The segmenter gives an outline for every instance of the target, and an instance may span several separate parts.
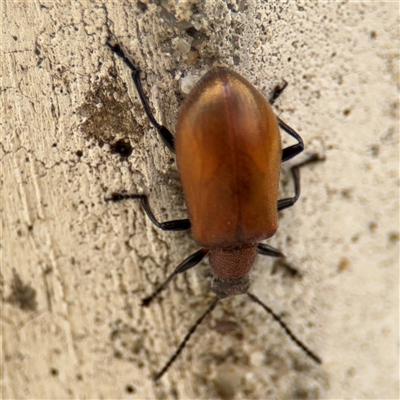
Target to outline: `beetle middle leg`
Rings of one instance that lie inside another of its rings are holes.
[[[112,193],[110,198],[104,199],[107,201],[112,201],[116,202],[128,199],[139,199],[143,208],[147,215],[154,225],[165,231],[180,231],[190,229],[191,224],[189,219],[173,220],[172,221],[160,222],[156,219],[149,205],[147,196],[143,194],[134,194]],[[153,293],[142,300],[142,306],[148,306],[151,302],[168,284],[175,276],[186,271],[200,263],[210,250],[203,248],[189,256],[179,264],[163,283],[156,288]],[[270,246],[264,245],[269,248]]]
[[[294,157],[300,153],[304,150],[304,143],[301,137],[295,130],[290,127],[278,117],[277,116],[278,123],[281,128],[287,133],[298,141],[299,142],[295,144],[287,147],[282,150],[282,157],[281,161],[284,162]]]
[[[324,160],[316,154],[312,154],[309,158],[302,162],[291,167],[291,171],[294,183],[294,187],[295,193],[294,197],[279,200],[277,205],[278,211],[280,211],[289,207],[293,206],[298,199],[300,195],[300,168],[305,165]]]
[[[164,126],[158,123],[155,118],[144,93],[140,78],[140,72],[131,62],[127,57],[122,49],[118,43],[112,45],[108,40],[106,44],[114,53],[122,59],[131,71],[131,75],[138,93],[139,97],[147,116],[151,123],[158,132],[164,143],[168,147],[170,151],[175,152],[174,145],[174,138],[170,131]]]
[[[149,206],[148,199],[147,195],[141,194],[132,194],[116,193],[112,193],[110,198],[106,198],[105,201],[115,201],[113,202],[121,201],[127,199],[139,199],[144,210],[147,215],[153,224],[159,228],[165,231],[179,231],[186,230],[190,229],[191,225],[190,220],[188,219],[173,220],[164,222],[159,222],[155,217]]]

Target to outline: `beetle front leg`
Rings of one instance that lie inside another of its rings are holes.
[[[132,194],[116,193],[112,193],[110,198],[106,198],[105,201],[112,201],[116,202],[121,201],[127,199],[139,199],[144,210],[147,215],[153,224],[159,228],[165,231],[178,231],[187,230],[191,228],[191,224],[189,219],[174,220],[163,222],[159,222],[155,217],[149,206],[147,195],[141,194]]]

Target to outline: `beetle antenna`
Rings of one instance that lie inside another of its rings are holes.
[[[179,355],[184,348],[191,336],[207,315],[212,312],[220,298],[216,297],[210,304],[204,312],[196,321],[190,328],[183,339],[179,344],[177,348],[173,354],[168,361],[160,371],[153,376],[153,381],[156,381],[160,379],[173,363]]]
[[[304,343],[300,341],[283,321],[281,317],[274,313],[273,310],[263,303],[254,295],[248,292],[247,294],[251,300],[260,305],[278,322],[287,335],[298,347],[302,349],[305,354],[315,362],[318,364],[322,364],[321,358],[311,351]]]

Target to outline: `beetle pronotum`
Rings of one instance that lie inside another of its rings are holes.
[[[148,305],[175,276],[195,266],[208,254],[214,278],[211,288],[217,296],[192,326],[166,364],[152,379],[157,380],[163,375],[178,356],[197,327],[214,308],[220,299],[237,294],[247,294],[248,298],[262,306],[281,326],[287,335],[316,363],[321,363],[321,359],[296,337],[280,317],[248,290],[250,283],[249,274],[257,254],[278,257],[284,256],[279,250],[259,242],[274,235],[277,228],[277,212],[291,206],[298,200],[300,193],[300,181],[299,168],[303,165],[320,159],[315,155],[291,168],[295,191],[294,197],[278,200],[278,187],[281,163],[294,157],[304,149],[302,138],[295,131],[274,115],[271,106],[285,86],[275,90],[269,102],[244,78],[228,68],[216,67],[203,76],[188,95],[179,113],[175,136],[165,127],[157,122],[144,95],[138,71],[126,56],[118,44],[107,43],[112,51],[120,57],[131,70],[134,83],[147,116],[165,144],[176,156],[189,216],[189,219],[159,222],[150,209],[147,196],[143,194],[114,193],[107,200],[139,199],[144,210],[152,222],[160,229],[176,231],[191,229],[193,238],[202,248],[186,258],[162,284],[149,296],[143,299],[142,305]],[[281,149],[280,128],[297,140],[296,144]]]

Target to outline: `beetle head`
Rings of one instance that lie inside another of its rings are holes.
[[[250,280],[249,276],[245,276],[244,278],[238,279],[226,280],[228,279],[222,279],[215,277],[212,282],[211,288],[214,293],[219,297],[217,298],[223,298],[239,294],[247,293],[250,285]]]

